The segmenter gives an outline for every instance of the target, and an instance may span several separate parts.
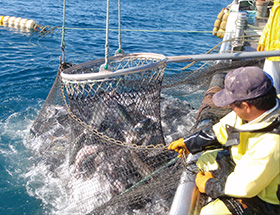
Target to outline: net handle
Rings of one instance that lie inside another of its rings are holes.
[[[149,53],[148,54],[144,53],[138,53],[140,54],[136,54],[126,55],[125,58],[130,57],[152,57],[162,59],[158,61],[153,63],[149,63],[148,65],[132,67],[124,69],[120,69],[113,72],[108,72],[104,73],[100,72],[94,73],[74,74],[67,74],[68,71],[71,70],[75,69],[75,67],[70,68],[60,73],[63,81],[81,81],[96,80],[114,77],[122,75],[125,75],[139,72],[140,71],[146,70],[152,67],[154,67],[158,65],[166,63],[167,59],[164,55]],[[122,59],[118,57],[111,57],[113,58],[120,59]],[[80,67],[84,64],[77,66]],[[87,64],[89,63],[85,63],[85,65]],[[90,66],[89,64],[88,67]]]

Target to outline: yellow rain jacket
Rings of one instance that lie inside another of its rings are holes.
[[[265,26],[262,32],[262,34],[259,40],[259,45],[264,45],[265,51],[269,51],[280,50],[280,0],[274,0],[274,4],[271,10],[271,12],[268,21]],[[278,57],[269,57],[268,60],[273,61],[280,61],[280,56]]]
[[[239,131],[235,133],[235,136],[240,138],[237,142],[231,146],[231,154],[236,165],[233,172],[227,178],[225,186],[225,195],[240,198],[249,198],[257,196],[264,201],[273,204],[280,205],[280,191],[280,135],[278,134],[265,132],[247,132],[264,128],[271,124],[279,115],[279,100],[276,106],[272,109],[266,112],[256,119],[248,123],[243,123],[242,119],[237,116],[233,111],[220,120],[220,122],[214,125],[213,128],[219,142],[224,145],[232,143],[230,139],[232,135],[229,131],[229,127],[233,128]]]

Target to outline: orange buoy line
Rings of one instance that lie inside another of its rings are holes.
[[[223,38],[225,31],[228,17],[229,13],[229,12],[228,8],[223,8],[219,14],[218,15],[216,20],[215,21],[213,31],[213,35],[217,36],[219,38]]]
[[[11,16],[0,16],[0,25],[12,27],[17,28],[19,28],[31,30],[36,30],[37,26],[36,22],[34,20],[30,19],[23,18]]]

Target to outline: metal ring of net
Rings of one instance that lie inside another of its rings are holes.
[[[100,59],[75,66],[65,70],[61,74],[62,80],[67,94],[66,101],[70,110],[79,121],[95,130],[98,138],[106,136],[111,140],[116,140],[116,142],[135,146],[136,147],[158,147],[164,145],[164,139],[162,133],[160,114],[160,94],[162,81],[166,64],[166,57],[162,55],[150,53],[141,53],[120,56],[116,56],[109,58],[109,65],[113,71],[99,71],[100,66],[104,64],[104,59]],[[73,126],[74,137],[78,137],[83,131],[77,126]]]

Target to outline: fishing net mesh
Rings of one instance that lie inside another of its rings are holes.
[[[195,173],[195,167],[192,162],[188,162],[184,159],[177,159],[176,153],[167,150],[168,141],[162,125],[168,128],[173,126],[174,120],[188,114],[182,109],[187,108],[186,101],[180,102],[180,97],[200,94],[202,104],[197,111],[197,122],[210,118],[214,123],[229,111],[216,108],[211,101],[211,96],[222,87],[217,83],[211,85],[210,81],[215,74],[219,74],[219,82],[223,83],[223,75],[231,69],[242,66],[257,65],[262,66],[263,59],[223,63],[215,65],[208,63],[194,69],[171,75],[164,75],[166,64],[165,57],[158,55],[134,54],[109,58],[109,65],[113,72],[117,70],[126,70],[130,72],[113,75],[109,71],[107,75],[99,72],[100,66],[104,64],[104,59],[90,62],[76,66],[65,64],[61,64],[52,88],[38,116],[31,129],[32,137],[38,145],[35,150],[40,156],[40,160],[45,162],[53,178],[57,178],[62,181],[66,194],[67,207],[61,209],[62,213],[93,214],[168,214],[182,172],[189,167],[189,176],[188,180],[193,181]],[[171,94],[178,98],[171,104],[163,106],[165,97]],[[94,73],[100,75],[104,78],[91,77],[86,79],[80,77]],[[196,124],[191,124],[188,132],[196,130]],[[175,132],[167,129],[169,133]],[[70,76],[63,76],[62,73]]]

